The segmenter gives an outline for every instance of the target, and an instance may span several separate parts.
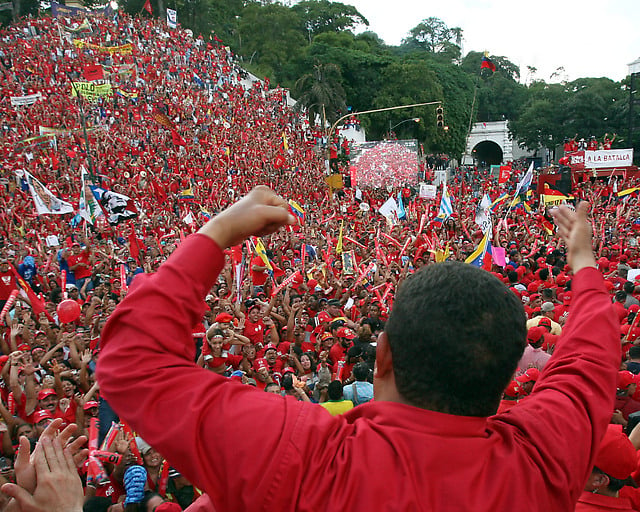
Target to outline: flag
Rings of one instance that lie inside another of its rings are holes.
[[[178,199],[182,201],[192,202],[195,201],[195,197],[193,192],[191,188],[189,186],[189,188],[182,190],[179,194]]]
[[[553,223],[552,223],[548,220],[546,218],[542,217],[540,220],[540,222],[543,228],[544,228],[548,235],[553,235],[555,231],[555,227]]]
[[[179,135],[175,129],[171,130],[172,141],[175,146],[184,146],[186,147],[187,145],[183,138]]]
[[[45,311],[45,302],[38,296],[27,282],[23,278],[17,271],[14,266],[10,264],[9,267],[10,270],[14,275],[19,286],[22,290],[27,296],[31,305],[33,312],[36,316],[36,317]]]
[[[475,250],[464,262],[486,270],[490,270],[492,258],[492,248],[489,236],[490,232],[488,230],[484,235],[478,246]]]
[[[289,210],[290,210],[292,214],[300,219],[301,223],[304,223],[305,217],[305,212],[303,208],[296,202],[293,200],[289,200],[288,202],[289,206]]]
[[[533,162],[531,162],[529,168],[518,184],[514,196],[518,196],[519,194],[524,192],[529,189],[533,178]]]
[[[573,196],[567,196],[563,194],[559,191],[550,187],[546,182],[545,182],[542,197],[542,202],[545,204],[554,203],[560,203],[569,199],[573,199]]]
[[[110,225],[116,225],[123,221],[135,218],[138,214],[137,209],[131,198],[125,195],[111,191],[99,186],[89,185],[93,195],[100,205]]]
[[[502,203],[508,199],[509,195],[508,193],[504,192],[494,200],[491,204],[491,211],[495,213],[497,209]]]
[[[433,222],[437,225],[441,225],[453,212],[452,202],[447,189],[446,182],[443,186],[443,191],[440,204],[438,213]]]
[[[264,245],[260,238],[256,237],[254,243],[255,251],[260,257],[263,262],[265,267],[267,268],[271,275],[273,275],[273,267],[266,253],[266,250]]]
[[[500,166],[499,169],[499,175],[498,184],[502,184],[508,181],[510,177],[511,173],[511,166]]]
[[[133,226],[131,226],[131,231],[129,235],[129,251],[131,256],[139,263],[139,254],[142,248],[142,245],[139,240],[135,233],[135,230]],[[126,279],[125,284],[126,286]]]
[[[628,188],[623,190],[616,193],[617,197],[624,197],[633,193],[639,190],[640,190],[640,187],[631,187],[633,188]]]
[[[286,134],[283,130],[282,135],[282,145],[284,150],[287,151],[288,151],[289,147]]]
[[[175,29],[177,28],[177,11],[172,9],[167,8],[166,11],[167,22],[167,26],[170,28]]]
[[[532,197],[533,191],[529,190],[525,194],[521,194],[514,197],[510,205],[510,208],[521,208],[525,210],[525,211],[529,213],[532,211],[530,205],[525,201],[529,201]]]
[[[204,88],[204,83],[202,79],[199,75],[194,72],[193,75],[193,82],[195,82],[199,87]]]
[[[88,81],[103,80],[104,78],[104,74],[102,65],[93,63],[95,64],[88,64],[84,66],[83,73],[84,78]]]
[[[407,218],[406,212],[403,203],[402,196],[402,192],[400,191],[398,192],[397,213],[398,219],[403,220]]]
[[[192,212],[190,210],[187,215],[183,218],[183,222],[188,225],[190,225],[194,223],[195,221],[195,219]]]
[[[440,248],[435,251],[435,259],[436,263],[444,262],[445,261],[449,258],[450,254],[449,242],[447,242],[447,243],[444,250]]]
[[[212,215],[211,214],[210,212],[202,208],[201,207],[200,213],[204,222],[206,222],[210,220]]]
[[[482,228],[483,233],[491,227],[491,218],[490,214],[491,202],[490,197],[486,193],[482,199],[478,206],[476,213],[475,219],[475,223]]]
[[[94,226],[96,219],[103,214],[99,204],[90,189],[86,184],[85,180],[88,173],[85,168],[81,165],[81,188],[78,212],[81,217]]]
[[[173,124],[165,113],[155,108],[152,114],[152,118],[159,124],[165,128],[169,130],[174,130],[175,128]]]
[[[488,52],[485,52],[484,56],[482,57],[481,64],[481,69],[485,68],[489,69],[493,72],[497,71],[496,70],[496,67],[494,63],[490,60],[488,56]]]
[[[143,9],[147,11],[150,15],[153,15],[152,7],[150,1],[151,0],[146,0],[144,4]]]
[[[28,171],[24,170],[23,175],[35,205],[36,211],[38,215],[53,214],[60,215],[68,213],[73,213],[74,210],[71,204],[60,199],[55,196],[39,181],[31,175]]]
[[[343,251],[343,234],[344,218],[341,222],[339,236],[336,248],[336,254],[341,254]]]

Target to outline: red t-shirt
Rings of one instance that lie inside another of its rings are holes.
[[[265,327],[261,319],[257,322],[253,323],[246,319],[245,322],[245,326],[243,331],[243,335],[250,339],[251,343],[255,345],[255,344],[263,342],[263,332]]]
[[[7,300],[14,289],[16,289],[16,280],[14,275],[10,270],[6,272],[0,272],[0,300]]]
[[[262,286],[266,283],[268,275],[268,271],[254,271],[253,266],[255,265],[263,267],[265,266],[263,261],[260,256],[256,255],[251,261],[251,270],[252,282],[254,286]]]
[[[77,279],[81,279],[86,278],[91,276],[92,272],[89,256],[88,252],[86,250],[76,255],[71,255],[67,260],[70,268],[79,263],[83,263],[86,265],[81,265],[73,270],[74,275]]]

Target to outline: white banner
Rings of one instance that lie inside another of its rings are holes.
[[[392,216],[397,213],[398,206],[394,198],[390,197],[379,209],[380,214],[388,218]]]
[[[71,204],[60,199],[55,196],[41,183],[29,173],[27,171],[23,171],[23,175],[26,180],[35,205],[36,209],[38,215],[49,214],[62,214],[73,213],[74,210]]]
[[[25,96],[10,97],[10,99],[12,106],[20,106],[31,105],[43,97],[40,92],[33,94]]]
[[[633,163],[633,149],[619,149],[615,150],[609,150],[587,151],[584,152],[584,167],[586,168],[593,169],[615,167],[622,167],[631,166]]]
[[[169,28],[176,29],[177,27],[177,11],[172,9],[167,8],[166,10],[167,16],[167,24]]]
[[[435,199],[437,194],[437,187],[434,185],[429,185],[425,183],[420,183],[419,193],[419,197],[423,199]]]

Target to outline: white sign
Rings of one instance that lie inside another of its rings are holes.
[[[47,235],[46,240],[47,246],[51,247],[58,246],[60,245],[58,237],[55,235]]]
[[[637,277],[640,276],[640,269],[630,269],[627,274],[627,280],[633,282],[634,282]]]
[[[424,183],[420,183],[419,197],[423,199],[435,199],[437,194],[437,187],[434,185],[429,185]]]
[[[25,96],[10,97],[10,99],[12,106],[20,106],[31,105],[43,97],[40,92],[33,94]]]
[[[616,150],[609,150],[587,151],[584,152],[584,167],[598,169],[599,168],[618,167],[631,166],[633,163],[633,149],[618,149]]]
[[[177,11],[172,9],[167,8],[166,10],[167,16],[167,24],[169,28],[176,29],[177,27]]]
[[[396,214],[397,210],[397,204],[394,198],[390,197],[379,209],[380,214],[381,214],[385,217],[389,218]]]

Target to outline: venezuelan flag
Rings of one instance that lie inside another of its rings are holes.
[[[495,212],[497,209],[509,196],[510,195],[505,192],[504,192],[493,201],[490,208],[492,212]]]
[[[490,231],[487,231],[484,235],[478,246],[475,250],[464,262],[486,270],[490,270],[492,259],[492,246],[489,237]]]
[[[192,201],[196,198],[195,197],[191,188],[187,188],[187,189],[181,191],[178,197],[179,200],[184,201]]]
[[[258,254],[262,260],[265,266],[271,274],[273,271],[273,267],[266,253],[266,250],[264,245],[260,238],[256,237],[254,242],[255,250],[256,254]]]
[[[301,219],[301,222],[304,222],[305,218],[305,212],[303,208],[296,202],[295,201],[290,199],[288,202],[291,213]]]

